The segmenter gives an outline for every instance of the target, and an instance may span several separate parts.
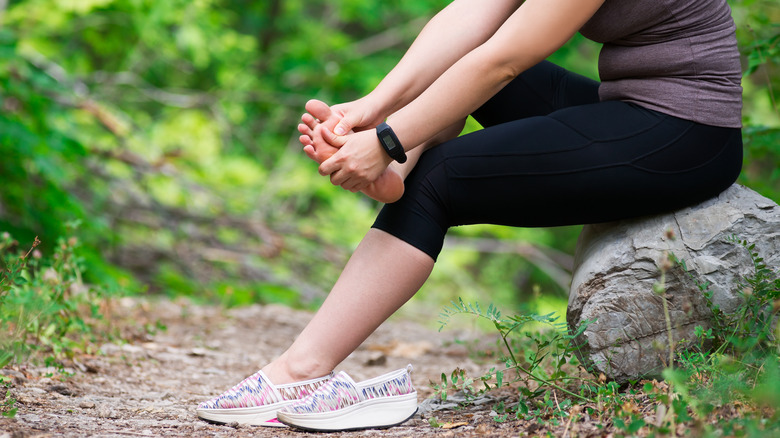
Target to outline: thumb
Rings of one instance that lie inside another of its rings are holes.
[[[357,115],[346,114],[338,123],[333,130],[336,135],[345,135],[355,128],[360,126],[361,121]]]
[[[321,125],[320,125],[316,128],[315,128],[325,141],[332,146],[338,148],[342,147],[346,142],[347,138],[343,135],[337,135]]]
[[[339,122],[334,129],[334,133],[337,135],[344,135],[351,130],[351,126],[342,119],[343,120]]]

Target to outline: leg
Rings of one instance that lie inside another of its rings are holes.
[[[502,123],[452,140],[427,151],[406,181],[406,192],[401,201],[383,208],[374,226],[402,239],[435,259],[442,248],[445,233],[452,226],[481,223],[528,227],[582,224],[609,221],[674,210],[708,199],[731,185],[740,172],[742,150],[739,130],[702,125],[618,101],[610,101],[567,108],[542,116]]]
[[[327,374],[353,351],[387,318],[416,293],[428,277],[433,267],[433,259],[418,249],[382,231],[373,229],[369,231],[352,256],[321,308],[288,350],[262,370],[277,384],[300,381]]]

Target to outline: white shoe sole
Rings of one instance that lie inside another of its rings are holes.
[[[300,413],[278,412],[277,416],[278,420],[287,425],[310,431],[338,431],[389,427],[401,424],[411,418],[417,412],[417,396],[416,391],[409,394],[397,396],[383,397],[367,400],[333,412],[317,413]]]
[[[266,426],[271,427],[285,427],[285,425],[276,421],[278,410],[293,403],[295,401],[286,401],[258,407],[219,409],[197,409],[197,413],[198,417],[209,422],[225,424],[236,422],[240,424]]]

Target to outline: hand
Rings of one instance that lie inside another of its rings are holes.
[[[314,99],[308,101],[305,106],[307,112],[301,116],[302,123],[298,125],[298,131],[302,134],[298,139],[304,146],[304,152],[313,160],[321,163],[335,153],[338,147],[337,145],[328,144],[322,137],[315,132],[316,127],[320,125],[327,130],[335,133],[340,136],[360,131],[374,128],[385,119],[376,115],[374,110],[369,110],[372,106],[366,97],[355,101],[336,105],[330,107],[324,102]]]
[[[350,102],[335,105],[332,107],[333,113],[339,116],[339,123],[331,130],[338,135],[345,135],[352,131],[361,131],[375,128],[380,123],[384,120],[387,115],[379,113],[377,110],[378,105],[369,96]]]
[[[332,135],[331,129],[341,120],[339,115],[325,103],[317,100],[310,100],[306,105],[307,113],[302,115],[302,122],[297,128],[302,135],[298,138],[304,146],[303,150],[308,157],[320,164],[335,154],[343,144],[344,137]],[[403,178],[391,168],[387,168],[376,180],[367,187],[360,191],[371,198],[380,202],[389,203],[397,201],[404,193]],[[325,137],[333,141],[335,145],[328,142]]]
[[[320,174],[324,176],[329,175],[332,183],[350,191],[361,191],[367,188],[385,172],[389,164],[393,161],[382,148],[373,130],[357,132],[343,136],[338,136],[321,128],[319,133],[328,143],[338,147],[338,151],[320,165],[319,170]]]

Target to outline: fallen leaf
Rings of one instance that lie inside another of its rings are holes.
[[[443,423],[440,427],[440,428],[445,429],[452,429],[463,426],[466,426],[470,423],[466,422],[459,422],[455,423]]]
[[[403,342],[393,341],[385,345],[370,345],[366,348],[373,351],[379,351],[390,357],[400,357],[408,359],[412,359],[417,358],[427,353],[433,349],[433,344],[428,341],[421,341],[409,343]]]

